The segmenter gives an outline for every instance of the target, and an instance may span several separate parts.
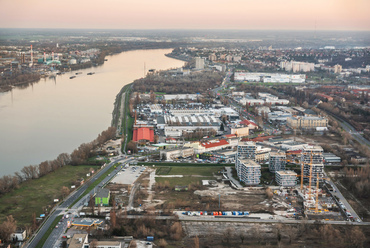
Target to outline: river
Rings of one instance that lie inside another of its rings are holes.
[[[25,166],[38,164],[43,161],[55,159],[61,153],[65,152],[70,153],[82,143],[89,142],[96,138],[98,134],[110,126],[115,97],[123,86],[130,83],[134,80],[144,76],[144,63],[146,69],[168,69],[182,66],[185,62],[166,57],[164,54],[169,53],[172,49],[160,49],[156,50],[140,50],[130,51],[106,57],[107,61],[101,66],[67,73],[62,75],[58,75],[55,79],[50,78],[44,79],[25,88],[15,88],[11,91],[0,94],[0,177],[19,171]],[[83,72],[73,79],[69,79],[76,72]],[[87,75],[88,72],[95,72],[95,75]]]

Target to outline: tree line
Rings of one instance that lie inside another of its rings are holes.
[[[116,131],[116,127],[109,127],[108,129],[99,134],[97,138],[93,141],[89,143],[84,143],[82,144],[70,154],[66,153],[61,153],[56,159],[48,161],[44,161],[37,165],[31,165],[23,167],[20,172],[15,172],[14,175],[5,175],[0,178],[0,195],[2,195],[12,191],[12,190],[17,189],[22,182],[39,178],[44,176],[55,171],[60,168],[66,165],[79,165],[85,163],[89,157],[93,156],[93,150],[105,143],[107,141],[115,137]]]

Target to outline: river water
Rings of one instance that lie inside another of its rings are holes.
[[[0,177],[20,170],[25,166],[38,164],[43,161],[55,159],[61,153],[65,152],[70,153],[82,143],[89,142],[96,138],[99,133],[110,126],[115,98],[122,87],[136,79],[144,76],[144,69],[166,69],[180,67],[185,63],[165,56],[171,49],[159,49],[157,50],[139,50],[126,52],[106,57],[108,60],[101,66],[93,68],[78,70],[83,73],[78,75],[74,79],[70,79],[77,71],[59,75],[54,79],[42,79],[37,83],[25,88],[14,88],[11,92],[0,93]],[[95,75],[87,75],[88,72],[95,72]]]

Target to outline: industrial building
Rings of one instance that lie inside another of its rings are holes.
[[[188,132],[193,132],[197,129],[200,129],[210,131],[219,131],[221,124],[221,120],[213,116],[192,115],[176,116],[164,115],[166,116],[161,116],[157,118],[157,129],[164,129],[164,133],[167,138],[168,136],[175,137],[179,137],[183,135],[183,131]]]
[[[236,169],[239,180],[239,181],[243,182],[247,185],[257,185],[260,183],[261,171],[261,165],[257,164],[254,160],[248,159],[240,159],[238,158],[236,162]]]
[[[288,187],[292,187],[296,186],[297,180],[297,173],[294,173],[296,172],[289,170],[285,171],[281,170],[283,171],[276,171],[275,175],[275,179],[277,183],[279,186]]]
[[[283,171],[285,170],[286,162],[286,153],[284,152],[271,152],[269,158],[269,171],[272,172]]]
[[[316,182],[317,176],[318,175],[321,179],[323,176],[324,165],[323,162],[323,150],[321,146],[308,146],[304,148],[303,149],[301,155],[301,165],[303,166],[305,179],[308,182],[310,177],[312,182]]]

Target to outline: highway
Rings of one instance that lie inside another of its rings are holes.
[[[67,213],[64,211],[81,195],[82,195],[89,186],[92,183],[96,180],[110,168],[115,164],[119,162],[127,162],[131,160],[131,158],[126,159],[122,157],[118,157],[111,162],[98,172],[88,181],[83,185],[75,191],[70,194],[55,210],[55,211],[51,213],[46,221],[42,225],[38,230],[36,234],[33,235],[33,239],[24,247],[29,248],[34,248],[45,234],[57,216]],[[59,236],[64,229],[63,227],[66,225],[66,221],[64,221],[63,225],[53,230],[52,234],[51,234],[46,242],[43,247],[49,248],[56,246],[50,244],[55,242],[54,238],[59,232]],[[105,183],[112,178],[114,173],[111,173],[111,175],[103,180],[97,187],[98,187]],[[83,205],[83,201],[87,197],[83,197],[77,204],[77,208]]]

